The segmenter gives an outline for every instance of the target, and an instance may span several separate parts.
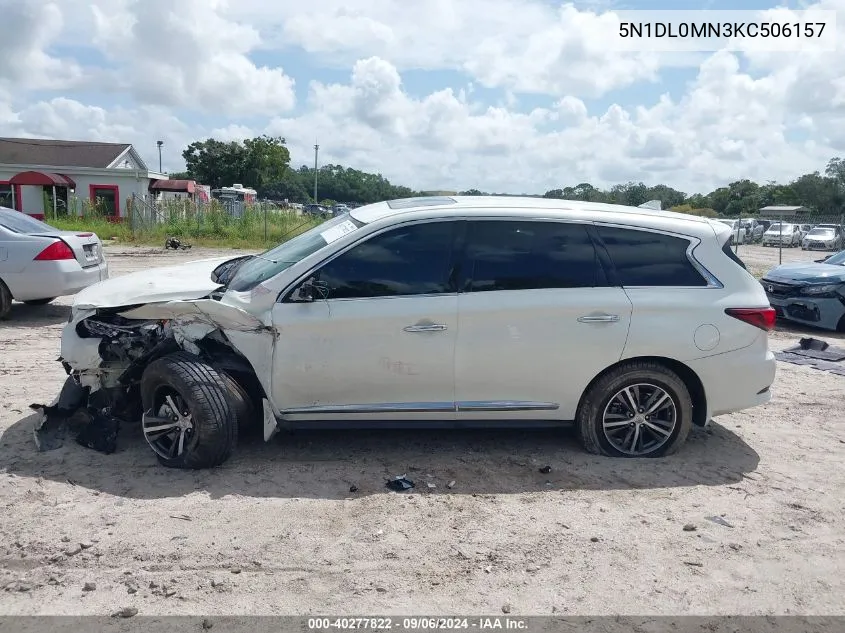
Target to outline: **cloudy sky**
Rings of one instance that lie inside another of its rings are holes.
[[[737,179],[786,180],[823,167],[829,158],[845,153],[845,0],[778,3],[791,8],[817,7],[837,10],[839,43],[837,51],[664,53],[610,51],[602,30],[607,11],[681,8],[679,0],[595,0],[567,3],[544,0],[310,0],[0,0],[0,135],[132,142],[152,167],[157,167],[156,139],[164,140],[164,171],[182,169],[181,152],[190,141],[210,137],[238,140],[263,133],[285,136],[295,165],[312,162],[315,138],[321,147],[320,160],[382,173],[393,182],[421,189],[478,189],[530,194],[585,181],[604,186],[631,180],[668,184],[687,192],[706,191]],[[683,9],[767,9],[778,5],[777,0],[688,0]]]

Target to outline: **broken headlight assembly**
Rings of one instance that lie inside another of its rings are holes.
[[[831,295],[835,293],[844,284],[840,283],[835,283],[831,284],[821,284],[804,286],[801,290],[802,295],[816,296]]]

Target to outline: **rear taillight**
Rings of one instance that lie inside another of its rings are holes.
[[[725,310],[726,314],[754,326],[766,331],[770,331],[774,330],[776,323],[776,312],[772,307],[766,308],[729,308]]]
[[[35,261],[47,261],[68,260],[75,259],[75,256],[71,248],[64,241],[56,241],[46,248],[35,257]]]

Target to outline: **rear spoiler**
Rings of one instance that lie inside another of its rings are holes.
[[[654,210],[658,210],[658,211],[662,210],[662,204],[660,200],[651,200],[638,206],[637,208],[647,209]]]

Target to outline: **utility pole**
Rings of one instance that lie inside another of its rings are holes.
[[[159,158],[159,173],[162,173],[162,147],[164,143],[162,140],[158,140],[157,142]]]
[[[318,187],[318,157],[319,145],[315,143],[314,148],[315,152],[314,171],[314,204],[318,204]]]

